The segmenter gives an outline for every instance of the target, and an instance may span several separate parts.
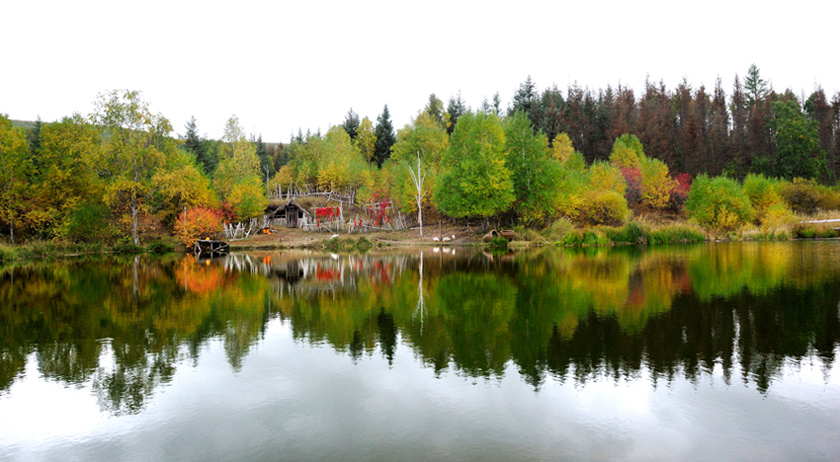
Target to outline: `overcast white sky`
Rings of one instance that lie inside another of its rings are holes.
[[[712,88],[719,75],[729,95],[735,74],[742,76],[753,62],[776,89],[809,94],[819,82],[831,97],[840,87],[836,22],[840,12],[840,2],[804,0],[793,2],[718,0],[698,2],[652,1],[501,2],[415,1],[240,1],[234,2],[159,0],[138,1],[4,1],[0,22],[4,48],[0,78],[0,111],[13,119],[53,121],[76,112],[88,115],[99,92],[117,88],[140,89],[154,112],[161,112],[182,135],[186,121],[194,114],[203,135],[219,138],[226,120],[236,113],[247,133],[260,133],[265,141],[285,141],[299,128],[326,131],[329,126],[341,123],[350,107],[373,121],[387,103],[396,129],[402,126],[425,105],[431,92],[446,101],[459,91],[473,109],[498,90],[506,107],[517,86],[530,74],[540,90],[556,83],[563,91],[572,82],[595,89],[622,83],[640,92],[647,76],[673,89],[684,77],[694,86]]]

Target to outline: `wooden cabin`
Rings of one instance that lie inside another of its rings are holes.
[[[272,225],[278,226],[285,226],[291,228],[301,227],[305,221],[311,221],[310,214],[293,199],[289,199],[279,203],[275,202],[270,203],[265,212],[266,217]]]

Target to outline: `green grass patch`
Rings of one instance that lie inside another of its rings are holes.
[[[0,263],[17,261],[18,255],[15,247],[3,244],[0,244]]]
[[[648,242],[651,244],[666,244],[689,243],[706,242],[706,235],[699,229],[686,225],[674,224],[676,225],[669,225],[650,231],[648,235]]]
[[[560,218],[551,223],[548,227],[543,230],[543,236],[549,241],[560,241],[568,234],[574,231],[574,226],[568,218]]]
[[[174,251],[174,246],[169,243],[161,241],[156,241],[152,243],[147,247],[148,252],[158,254],[162,254],[169,253]]]
[[[611,240],[603,230],[598,228],[593,228],[586,230],[575,230],[565,235],[563,239],[557,243],[557,245],[575,247],[589,247],[606,246],[611,244]]]
[[[615,244],[625,244],[629,245],[638,244],[643,244],[647,242],[649,231],[644,226],[637,222],[631,221],[622,227],[616,228],[605,228],[604,231],[611,242]]]
[[[374,243],[365,237],[360,237],[357,241],[351,238],[343,239],[339,238],[323,240],[321,244],[322,249],[333,252],[351,251],[354,250],[365,251],[374,247]]]
[[[506,238],[499,236],[490,239],[487,246],[494,249],[507,249],[509,242]]]
[[[124,239],[113,246],[112,251],[116,254],[134,254],[145,253],[146,249],[142,246],[136,245],[130,240]]]

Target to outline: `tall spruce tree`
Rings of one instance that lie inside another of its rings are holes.
[[[535,84],[532,80],[529,74],[525,81],[521,84],[514,94],[511,107],[508,110],[508,114],[513,114],[518,111],[525,113],[531,122],[532,126],[539,127],[539,114],[540,96]]]
[[[40,133],[41,135],[42,122],[40,116],[38,116],[33,126],[29,131],[27,138],[29,143],[30,151],[33,157],[37,156],[39,150],[41,146]]]
[[[748,111],[756,104],[762,101],[768,93],[768,82],[761,78],[759,70],[755,64],[752,64],[748,70],[747,76],[744,82],[744,86],[746,97],[746,103]]]
[[[449,115],[450,124],[447,130],[450,135],[452,134],[459,118],[468,111],[459,91],[456,96],[450,98],[447,107],[447,112]]]
[[[382,114],[377,119],[377,125],[375,130],[376,140],[374,154],[374,159],[380,169],[383,162],[389,158],[391,153],[391,146],[396,142],[396,138],[390,116],[387,104],[385,104]]]
[[[433,92],[429,97],[429,101],[424,109],[427,114],[442,127],[446,127],[446,121],[445,117],[443,101],[438,98]]]
[[[261,133],[254,142],[256,149],[256,154],[260,161],[260,172],[261,176],[270,176],[274,174],[274,163],[273,158],[269,155],[266,143],[263,142]]]
[[[40,154],[41,146],[41,134],[42,122],[39,115],[33,126],[28,130],[27,139],[29,145],[30,155],[32,160],[33,168],[32,177],[39,176],[48,166],[43,165],[43,160]],[[37,181],[33,177],[30,181]]]
[[[185,124],[186,132],[184,139],[184,149],[193,154],[205,173],[209,175],[215,170],[217,163],[215,157],[210,154],[210,150],[207,142],[200,137],[196,121],[193,115],[191,119]]]
[[[351,107],[348,112],[342,125],[342,126],[349,136],[352,141],[356,138],[360,122],[359,116],[355,113]]]
[[[729,134],[729,124],[730,118],[726,103],[726,96],[722,86],[722,81],[719,76],[716,80],[714,94],[709,112],[708,119],[709,135],[707,139],[707,149],[708,159],[704,170],[711,175],[718,175],[722,171],[723,167],[730,158],[730,153],[728,140]]]
[[[499,94],[498,91],[493,95],[493,109],[495,113],[496,114],[501,117],[502,116],[501,103],[501,99]]]
[[[535,132],[543,131],[550,143],[561,132],[568,131],[564,125],[564,119],[565,103],[561,92],[555,84],[551,87],[545,90],[540,101],[540,124],[533,127]]]

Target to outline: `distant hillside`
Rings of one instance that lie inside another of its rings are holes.
[[[22,121],[18,120],[10,119],[14,127],[18,127],[22,129],[27,131],[34,127],[35,123],[34,121]]]

